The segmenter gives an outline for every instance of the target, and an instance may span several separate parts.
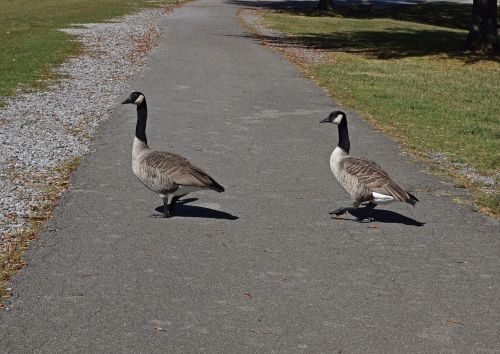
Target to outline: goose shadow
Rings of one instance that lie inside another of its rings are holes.
[[[183,200],[179,200],[175,208],[175,213],[172,217],[184,217],[203,218],[220,219],[231,220],[235,220],[239,219],[238,217],[229,213],[208,208],[199,206],[189,205],[188,204],[198,200],[198,198],[188,198]],[[163,212],[164,205],[162,205],[155,208],[156,211],[160,213],[164,213]]]
[[[362,220],[369,218],[371,216],[373,218],[372,222],[389,223],[397,223],[412,226],[423,227],[425,223],[416,220],[393,211],[381,209],[373,209],[370,216],[370,209],[371,208],[366,207],[362,208],[359,208],[353,211],[349,211],[348,213],[357,218],[355,219],[350,219],[339,217],[332,217],[333,219],[346,220],[348,221],[363,222]]]

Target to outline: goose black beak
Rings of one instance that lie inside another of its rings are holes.
[[[329,116],[324,119],[320,121],[318,122],[320,123],[331,123],[331,120]]]
[[[128,98],[124,101],[120,104],[126,104],[133,103],[133,102],[130,97]]]

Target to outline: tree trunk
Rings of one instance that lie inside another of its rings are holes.
[[[334,9],[333,4],[334,0],[319,0],[318,6],[317,9],[321,11],[331,11]]]
[[[465,43],[466,49],[483,52],[493,52],[499,49],[498,47],[497,10],[497,0],[473,0],[472,18],[468,36]]]

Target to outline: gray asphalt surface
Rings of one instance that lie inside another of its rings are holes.
[[[10,311],[0,313],[0,351],[7,353],[381,353],[500,353],[499,226],[492,220],[452,201],[455,190],[400,153],[397,146],[349,111],[352,154],[375,159],[422,201],[416,208],[398,203],[376,211],[376,223],[367,224],[329,219],[327,211],[346,203],[347,197],[332,177],[327,160],[337,140],[336,127],[317,123],[337,106],[319,88],[304,78],[279,55],[263,47],[240,28],[234,14],[238,7],[219,0],[201,0],[189,3],[164,20],[165,34],[151,55],[146,69],[132,80],[129,88],[145,92],[149,105],[148,137],[151,147],[181,153],[208,171],[228,190],[224,193],[200,192],[178,208],[179,216],[172,219],[148,218],[162,201],[139,184],[131,172],[131,148],[136,117],[134,107],[117,105],[115,115],[102,127],[95,153],[85,158],[49,227],[27,253],[29,265],[14,281],[14,299]]]

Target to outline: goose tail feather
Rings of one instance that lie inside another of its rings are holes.
[[[209,188],[217,192],[221,193],[225,191],[224,187],[218,183],[214,180],[212,178],[212,184]]]
[[[418,198],[413,195],[410,193],[408,193],[408,194],[410,198],[407,202],[408,203],[412,205],[413,206],[415,206],[417,201],[418,202],[419,202]]]

